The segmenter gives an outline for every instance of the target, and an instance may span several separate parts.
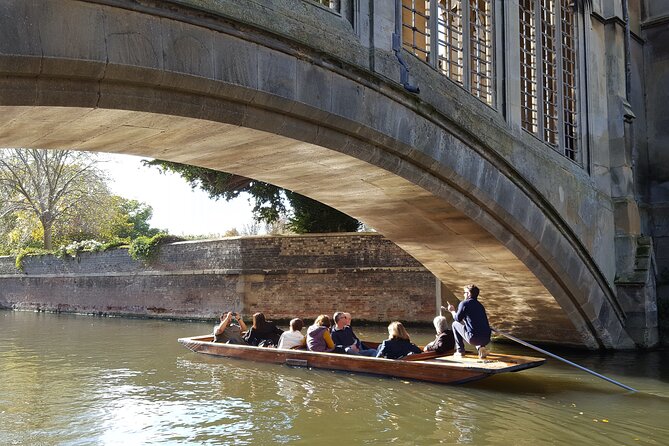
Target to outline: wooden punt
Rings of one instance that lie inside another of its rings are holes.
[[[370,374],[406,379],[448,384],[459,384],[485,378],[495,374],[524,370],[542,365],[546,360],[541,358],[491,353],[483,361],[473,354],[458,359],[450,354],[442,355],[431,353],[423,353],[409,356],[404,359],[396,360],[330,353],[314,352],[302,350],[289,350],[219,343],[214,343],[212,335],[178,338],[179,342],[192,351],[209,355],[242,359],[268,363]]]

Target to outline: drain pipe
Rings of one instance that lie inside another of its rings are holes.
[[[400,82],[407,91],[417,94],[420,93],[419,87],[409,83],[409,68],[401,56],[402,42],[402,9],[401,0],[395,0],[395,31],[392,36],[392,48],[400,65]]]

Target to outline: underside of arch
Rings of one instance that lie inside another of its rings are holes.
[[[554,339],[595,348],[621,348],[634,346],[624,329],[624,316],[589,255],[560,223],[560,218],[508,165],[500,162],[486,148],[431,113],[424,113],[391,83],[357,71],[350,73],[302,47],[298,49],[234,29],[235,37],[226,34],[230,24],[195,25],[171,12],[160,17],[133,11],[133,1],[123,9],[92,2],[9,2],[3,6],[8,11],[0,17],[0,147],[62,148],[142,155],[221,170],[269,182],[317,199],[371,225],[420,261],[455,294],[467,283],[477,282],[495,327],[535,341]]]

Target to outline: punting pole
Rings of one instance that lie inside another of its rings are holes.
[[[513,336],[499,331],[491,327],[492,331],[518,343],[561,361],[611,383],[633,392],[637,392],[637,390],[633,388],[614,380],[568,360],[531,344]]]

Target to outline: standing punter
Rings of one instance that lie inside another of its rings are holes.
[[[463,356],[465,352],[464,344],[465,340],[470,344],[475,345],[477,349],[479,358],[484,359],[488,354],[488,350],[485,346],[490,342],[491,330],[485,309],[477,299],[480,290],[474,285],[468,285],[464,287],[464,299],[458,306],[457,312],[453,305],[449,303],[447,309],[453,316],[454,321],[452,325],[452,328],[456,344],[456,351],[455,356]]]

